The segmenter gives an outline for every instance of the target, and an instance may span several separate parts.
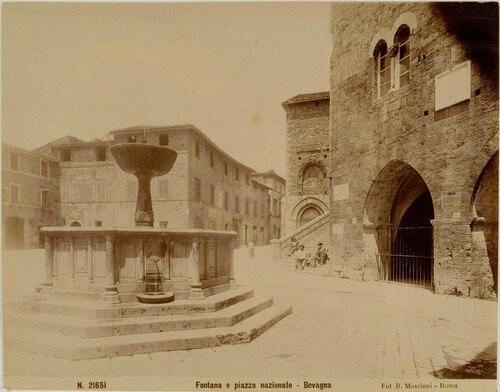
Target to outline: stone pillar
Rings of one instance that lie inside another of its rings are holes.
[[[52,286],[53,282],[54,270],[54,241],[52,237],[45,235],[45,286]]]
[[[235,289],[237,288],[237,284],[235,276],[234,267],[234,246],[235,240],[236,239],[232,238],[227,242],[228,246],[229,267],[230,273],[230,283],[231,289]]]
[[[140,276],[139,277],[139,282],[144,282],[145,280],[145,270],[144,249],[144,241],[142,238],[138,238],[140,239],[137,239],[138,253],[138,267]]]
[[[472,259],[471,255],[472,241],[470,222],[458,219],[434,219],[430,221],[433,226],[433,243],[434,257],[433,280],[436,293],[441,294],[461,295],[470,296],[470,285],[472,269]]]
[[[199,244],[199,239],[193,239],[190,257],[191,265],[190,272],[191,270],[191,288],[190,292],[189,299],[204,299],[205,297],[201,287],[200,276],[200,268],[199,261],[200,263]]]
[[[75,244],[75,239],[74,237],[70,237],[69,257],[70,279],[75,279],[75,249],[74,242]]]
[[[91,236],[87,241],[87,264],[88,280],[93,283],[93,249],[94,251],[93,243],[93,239]]]
[[[102,298],[105,302],[118,303],[119,301],[116,283],[114,256],[115,237],[110,234],[106,234],[106,275],[104,288],[104,292]]]

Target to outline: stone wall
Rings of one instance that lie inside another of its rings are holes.
[[[328,93],[318,93],[300,95],[282,103],[286,112],[287,128],[287,168],[285,209],[283,222],[284,228],[284,235],[288,235],[300,226],[300,214],[303,210],[305,198],[322,213],[328,211],[330,182],[328,177],[330,169],[329,124],[330,107]]]
[[[332,4],[331,20],[333,41],[331,63],[331,141],[334,154],[332,158],[331,247],[334,263],[345,263],[372,270],[371,279],[378,278],[373,267],[379,250],[374,233],[379,225],[391,224],[391,207],[398,191],[415,171],[431,193],[434,212],[434,284],[436,292],[489,297],[492,293],[476,293],[475,286],[489,286],[480,282],[491,280],[491,271],[484,272],[480,263],[471,256],[472,236],[471,232],[473,191],[485,166],[498,149],[498,90],[495,72],[484,73],[480,63],[471,58],[466,46],[453,34],[438,5],[427,3],[374,3],[338,4]],[[411,25],[410,83],[378,99],[376,64],[373,51],[379,38],[389,36],[403,23]],[[441,110],[435,111],[435,77],[467,61],[471,61],[471,98]]]

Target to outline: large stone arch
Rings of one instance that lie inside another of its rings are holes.
[[[357,211],[356,215],[362,217],[364,224],[375,224],[369,218],[366,212],[366,201],[369,200],[370,193],[378,192],[377,183],[377,179],[384,170],[395,170],[397,173],[397,167],[402,167],[406,165],[414,169],[419,175],[429,190],[430,194],[432,195],[434,212],[436,217],[441,213],[441,207],[438,202],[438,197],[440,190],[439,184],[443,181],[432,169],[426,162],[410,151],[402,148],[397,148],[389,151],[383,158],[379,159],[372,165],[366,165],[367,169],[360,169],[359,177],[360,181],[352,185],[356,187],[355,191],[363,202],[356,205]]]
[[[366,258],[369,272],[373,278],[409,283],[429,287],[433,287],[433,264],[432,221],[434,217],[434,204],[432,194],[423,177],[413,166],[402,160],[392,159],[380,170],[370,185],[363,204],[363,252]]]
[[[478,177],[473,192],[471,199],[471,212],[473,219],[471,223],[472,239],[472,250],[471,254],[474,267],[472,270],[471,282],[471,286],[474,291],[473,296],[488,298],[495,298],[498,293],[498,158],[498,149],[487,163]]]
[[[462,194],[462,204],[467,210],[462,212],[470,222],[477,217],[474,207],[476,188],[480,182],[479,180],[485,168],[494,156],[496,154],[498,154],[499,146],[498,139],[499,137],[498,130],[484,145],[471,164],[469,171],[465,179],[465,182]]]

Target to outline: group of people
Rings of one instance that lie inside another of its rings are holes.
[[[317,243],[317,249],[313,258],[311,255],[305,251],[305,246],[297,241],[295,237],[292,237],[291,240],[290,251],[288,257],[293,255],[296,261],[295,268],[297,271],[299,268],[303,271],[306,266],[311,266],[312,268],[316,268],[318,264],[325,264],[329,259],[328,254],[328,250],[324,248],[322,243],[320,242]]]

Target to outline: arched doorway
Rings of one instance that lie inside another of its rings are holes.
[[[299,226],[302,226],[313,220],[321,215],[323,213],[315,206],[307,206],[302,212],[300,215],[299,222]]]
[[[9,217],[4,220],[5,228],[4,226],[5,238],[5,242],[4,247],[9,250],[18,249],[24,249],[24,219],[17,217]]]
[[[434,217],[433,203],[431,194],[423,178],[413,167],[402,161],[394,160],[384,167],[377,176],[372,184],[367,196],[364,213],[365,224],[372,228],[371,237],[365,233],[365,250],[369,253],[375,247],[378,279],[433,288],[433,230],[431,222]]]
[[[474,286],[483,287],[483,292],[477,294],[482,297],[488,297],[493,293],[498,294],[498,150],[486,165],[478,179],[474,190],[472,207],[475,218],[472,224],[473,248],[473,258],[474,264],[479,265],[483,271],[482,278],[482,282],[476,281]]]

